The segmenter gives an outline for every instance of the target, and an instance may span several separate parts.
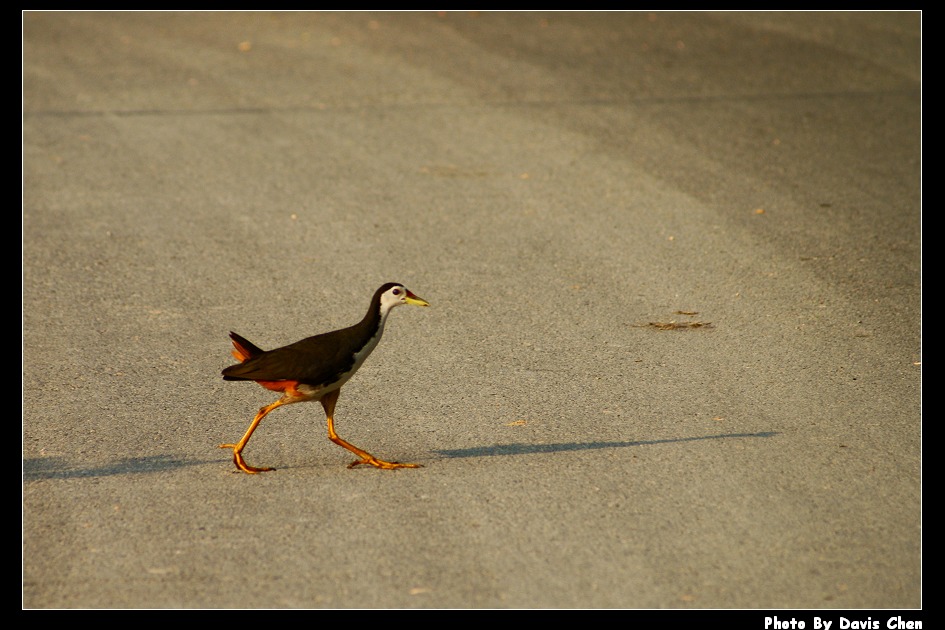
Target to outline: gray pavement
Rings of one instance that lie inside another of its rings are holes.
[[[917,13],[27,13],[23,14],[23,608],[869,608],[921,608],[921,15]],[[249,463],[278,469],[260,476],[241,475],[218,444],[237,440],[271,393],[253,384],[223,382],[231,329],[268,348],[357,321],[377,285],[400,280],[433,306],[395,310],[380,347],[340,395],[336,426],[341,436],[381,457],[425,464],[418,470],[346,469],[351,455],[329,442],[320,405],[279,408],[265,420],[244,453]]]

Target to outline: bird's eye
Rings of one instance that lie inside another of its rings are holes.
[[[400,289],[395,288],[392,292],[395,295],[400,295],[401,292]]]

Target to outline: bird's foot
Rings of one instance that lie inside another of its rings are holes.
[[[274,468],[264,467],[255,467],[247,465],[240,452],[235,451],[237,444],[221,444],[218,448],[229,448],[234,449],[233,461],[237,468],[242,471],[249,474],[256,474],[262,472],[275,470]]]
[[[368,457],[355,461],[348,465],[349,470],[350,469],[360,465],[368,465],[387,470],[401,468],[419,468],[424,466],[419,464],[392,462],[378,459],[372,456],[368,456]]]

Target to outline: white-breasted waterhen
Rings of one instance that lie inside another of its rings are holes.
[[[234,349],[231,354],[240,362],[221,371],[225,381],[254,381],[269,390],[283,393],[282,397],[273,403],[260,408],[241,440],[234,444],[223,444],[219,447],[233,449],[233,461],[239,470],[253,474],[274,469],[253,467],[246,464],[241,454],[262,419],[276,408],[287,404],[310,401],[320,401],[327,417],[328,435],[331,441],[354,453],[360,458],[347,466],[370,465],[381,469],[418,468],[422,465],[383,461],[340,438],[334,428],[334,410],[342,386],[353,376],[380,341],[388,315],[394,307],[404,304],[424,306],[429,304],[398,283],[385,283],[375,292],[365,317],[353,326],[310,337],[283,347],[265,351],[235,333],[230,333]]]

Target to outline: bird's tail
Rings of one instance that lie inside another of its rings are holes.
[[[241,336],[231,331],[230,335],[234,348],[231,353],[236,360],[243,362],[251,358],[264,352],[263,350]]]

